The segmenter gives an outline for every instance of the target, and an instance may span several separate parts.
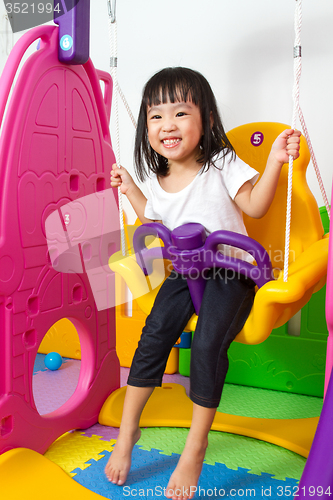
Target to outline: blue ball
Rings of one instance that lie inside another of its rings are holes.
[[[57,370],[61,367],[62,363],[62,358],[60,354],[56,352],[51,352],[46,355],[44,361],[46,368],[53,371]]]

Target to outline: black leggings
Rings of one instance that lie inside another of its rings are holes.
[[[216,269],[210,271],[206,277],[207,281],[191,349],[190,384],[190,397],[193,402],[201,406],[211,408],[217,408],[220,401],[223,387],[229,364],[227,351],[231,343],[242,328],[250,312],[254,298],[254,282],[250,279],[231,270]],[[147,318],[137,349],[134,356],[128,379],[128,385],[140,387],[152,387],[161,386],[162,378],[170,351],[180,336],[194,312],[194,308],[186,280],[173,270],[171,274],[165,281],[159,291],[150,314]]]

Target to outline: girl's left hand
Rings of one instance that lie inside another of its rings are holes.
[[[280,134],[274,142],[272,146],[270,154],[274,156],[277,161],[283,164],[289,162],[289,156],[291,156],[295,159],[299,158],[300,142],[301,133],[299,130],[287,129]]]

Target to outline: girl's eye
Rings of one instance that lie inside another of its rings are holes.
[[[185,116],[187,114],[184,112],[178,112],[176,116],[179,117]]]
[[[162,117],[159,115],[154,115],[150,118],[153,119],[159,119]]]

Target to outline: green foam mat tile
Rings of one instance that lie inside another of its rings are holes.
[[[254,439],[215,431],[209,432],[209,445],[206,454],[205,463],[212,465],[216,463],[225,464],[229,469],[238,470],[239,467],[249,469],[249,473],[259,475],[263,473],[271,474],[274,478],[284,480],[287,478],[300,479],[305,463],[306,459],[290,451],[268,443]],[[183,450],[188,432],[188,429],[178,428],[171,429],[165,428],[144,428],[141,437],[137,444],[142,449],[146,451],[151,451],[151,449],[159,449],[161,454],[166,455],[172,455],[172,453],[181,454]]]
[[[283,419],[296,418],[307,418],[319,416],[321,412],[323,402],[322,398],[270,390],[243,386],[231,384],[225,384],[223,391],[222,398],[218,410],[225,413],[257,418],[279,418]]]

